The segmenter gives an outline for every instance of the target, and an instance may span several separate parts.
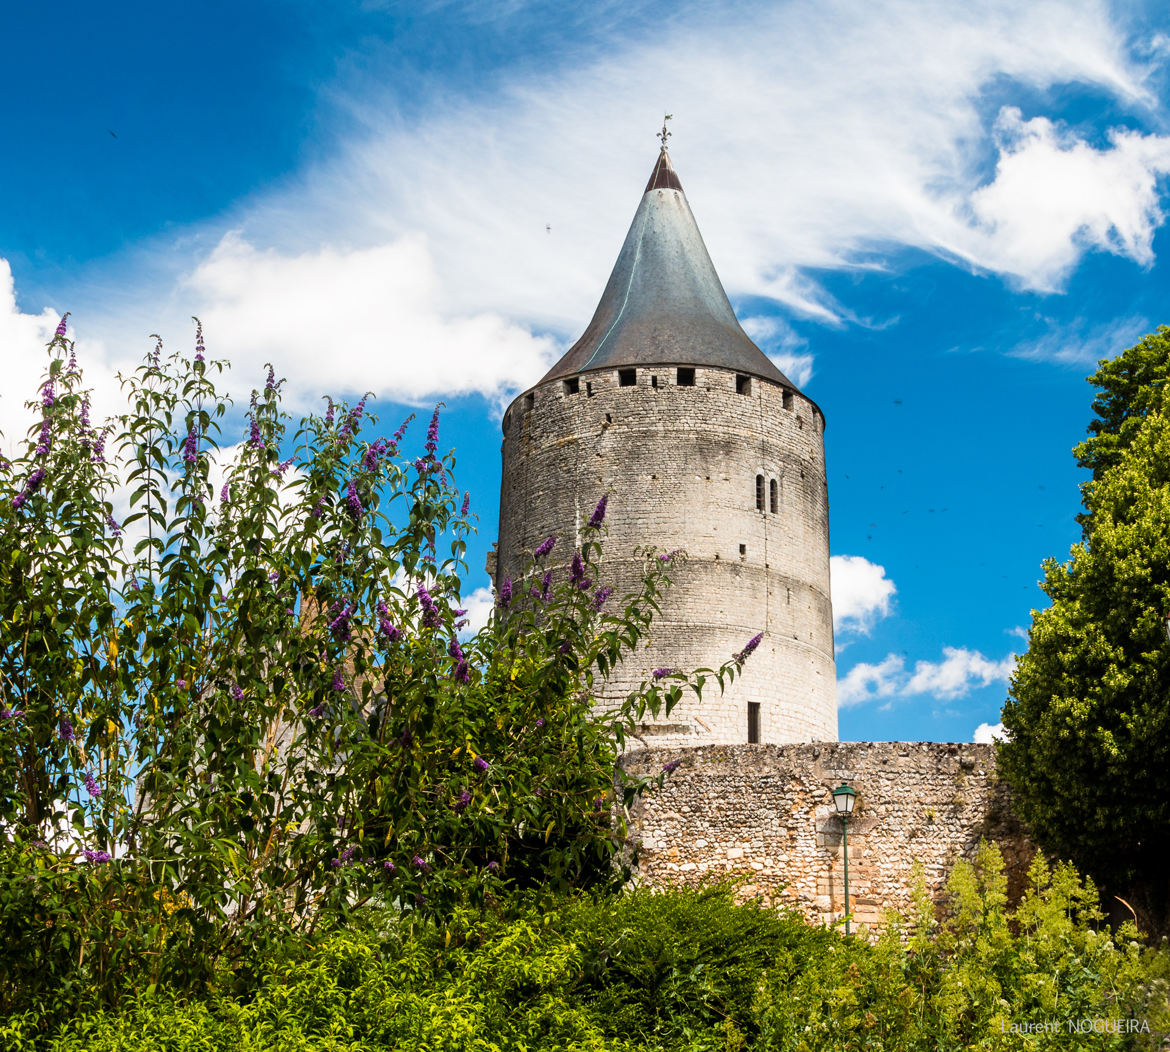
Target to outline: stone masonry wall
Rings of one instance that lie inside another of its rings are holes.
[[[642,739],[649,745],[747,742],[749,701],[759,704],[760,742],[835,740],[837,733],[832,617],[829,593],[828,507],[823,448],[823,417],[815,405],[798,392],[752,376],[747,392],[739,393],[734,371],[696,367],[693,385],[679,385],[676,365],[638,366],[635,385],[622,387],[617,369],[598,370],[541,385],[517,398],[505,413],[497,586],[508,576],[517,581],[531,552],[551,533],[561,538],[552,559],[563,566],[600,496],[610,493],[603,577],[620,598],[640,580],[642,563],[632,555],[638,546],[686,550],[687,562],[676,570],[646,650],[613,674],[600,697],[622,698],[656,667],[716,667],[763,631],[763,641],[731,689],[723,697],[712,683],[699,704],[690,696],[665,720],[642,727]],[[764,510],[756,508],[756,475],[764,477]],[[773,482],[779,501],[771,511]]]
[[[645,796],[635,805],[630,829],[641,848],[637,879],[647,885],[697,884],[716,877],[746,876],[742,896],[771,895],[798,908],[810,920],[832,921],[844,915],[842,826],[832,803],[831,790],[845,780],[859,793],[848,831],[850,896],[854,923],[876,926],[884,909],[909,910],[915,863],[920,864],[931,892],[938,895],[956,859],[971,856],[982,837],[998,844],[1004,853],[1011,896],[1020,894],[1033,849],[1012,813],[1006,789],[996,777],[993,745],[893,742],[840,742],[780,746],[752,745],[643,750],[625,755],[621,765],[631,773],[655,775],[670,761],[681,761],[660,790]]]

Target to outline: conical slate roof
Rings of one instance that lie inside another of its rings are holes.
[[[795,387],[751,340],[739,324],[706,249],[666,149],[662,149],[597,309],[585,333],[542,379],[541,383],[595,369],[647,365],[711,366],[740,372]]]

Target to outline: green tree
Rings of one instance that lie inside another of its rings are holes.
[[[999,747],[1001,770],[1014,789],[1018,808],[1043,847],[1074,861],[1116,894],[1140,893],[1156,924],[1165,919],[1170,818],[1170,650],[1164,621],[1170,608],[1170,367],[1170,330],[1163,327],[1111,361],[1103,362],[1090,381],[1099,388],[1088,439],[1074,449],[1079,464],[1093,472],[1083,487],[1082,540],[1072,547],[1068,561],[1046,560],[1042,587],[1052,602],[1048,608],[1034,613],[1027,653],[1020,658],[1002,720],[1011,737]]]

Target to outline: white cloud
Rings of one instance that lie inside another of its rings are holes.
[[[971,206],[984,231],[983,245],[968,244],[984,266],[1017,276],[1026,286],[1055,290],[1087,249],[1104,250],[1145,265],[1152,263],[1152,234],[1163,218],[1157,190],[1157,178],[1170,172],[1170,137],[1147,135],[1125,130],[1110,131],[1108,148],[1097,149],[1042,116],[1025,121],[1017,108],[1003,108],[994,128],[1000,153],[995,180],[971,195]]]
[[[486,587],[479,587],[468,595],[462,597],[462,605],[467,611],[467,619],[469,623],[466,627],[465,635],[477,633],[485,626],[495,606],[495,598],[490,588]]]
[[[0,360],[3,366],[4,379],[0,389],[0,432],[4,433],[0,450],[11,458],[22,446],[27,429],[35,417],[24,408],[24,402],[35,398],[48,361],[43,349],[52,338],[60,319],[56,312],[46,306],[39,315],[23,313],[17,305],[12,272],[7,260],[0,258]]]
[[[896,591],[894,583],[885,576],[885,567],[871,563],[862,556],[833,556],[830,560],[831,593],[835,631],[851,631],[868,633],[876,620],[889,616],[890,602]]]
[[[879,664],[858,663],[843,679],[838,680],[837,689],[838,704],[843,708],[880,698],[887,698],[900,693],[900,685],[904,680],[904,670],[902,657],[891,654]]]
[[[1016,655],[1010,655],[999,661],[989,660],[977,651],[953,647],[943,647],[943,660],[938,662],[916,661],[912,675],[906,672],[902,657],[891,653],[879,664],[858,663],[838,683],[838,700],[842,708],[881,698],[904,698],[920,695],[931,695],[936,699],[951,700],[968,694],[973,688],[988,686],[997,682],[1007,682],[1015,667]]]
[[[478,393],[494,399],[519,376],[537,375],[552,362],[552,343],[493,313],[446,315],[426,239],[414,236],[366,249],[323,248],[293,255],[257,248],[230,232],[188,278],[187,287],[200,306],[205,327],[215,337],[217,353],[224,354],[246,373],[259,374],[265,361],[277,362],[294,392],[313,391],[327,375],[334,390],[386,392],[401,400],[419,401],[436,392],[452,394]]]
[[[989,744],[996,740],[1007,740],[1008,736],[1001,722],[993,725],[984,722],[979,725],[974,732],[972,741],[975,743]]]
[[[973,686],[987,686],[996,681],[1007,682],[1015,667],[1015,656],[1011,655],[999,661],[993,661],[984,657],[981,653],[963,648],[943,647],[944,659],[936,663],[921,661],[916,662],[914,673],[904,689],[906,694],[931,694],[939,698],[955,698],[968,693]]]

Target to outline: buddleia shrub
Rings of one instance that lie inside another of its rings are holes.
[[[606,498],[576,538],[549,538],[532,553],[524,580],[505,581],[485,629],[469,638],[461,597],[471,497],[454,486],[455,453],[440,453],[437,406],[416,455],[406,453],[408,418],[390,438],[369,436],[375,418],[366,398],[290,422],[274,367],[251,396],[240,441],[225,450],[218,445],[230,407],[215,385],[225,364],[208,359],[197,327],[195,355],[164,354],[161,340],[123,384],[128,411],[102,426],[91,421],[87,390],[63,321],[52,342],[24,454],[0,466],[0,850],[1,931],[0,1012],[67,1011],[91,999],[113,1005],[134,984],[210,989],[228,973],[242,986],[290,934],[340,924],[369,903],[439,919],[466,903],[483,909],[510,887],[615,887],[623,878],[626,808],[654,779],[630,779],[613,768],[627,731],[648,714],[669,712],[685,692],[730,682],[758,639],[711,671],[658,670],[611,712],[594,709],[596,687],[643,639],[679,554],[643,553],[646,573],[634,593],[615,596],[600,573]]]

